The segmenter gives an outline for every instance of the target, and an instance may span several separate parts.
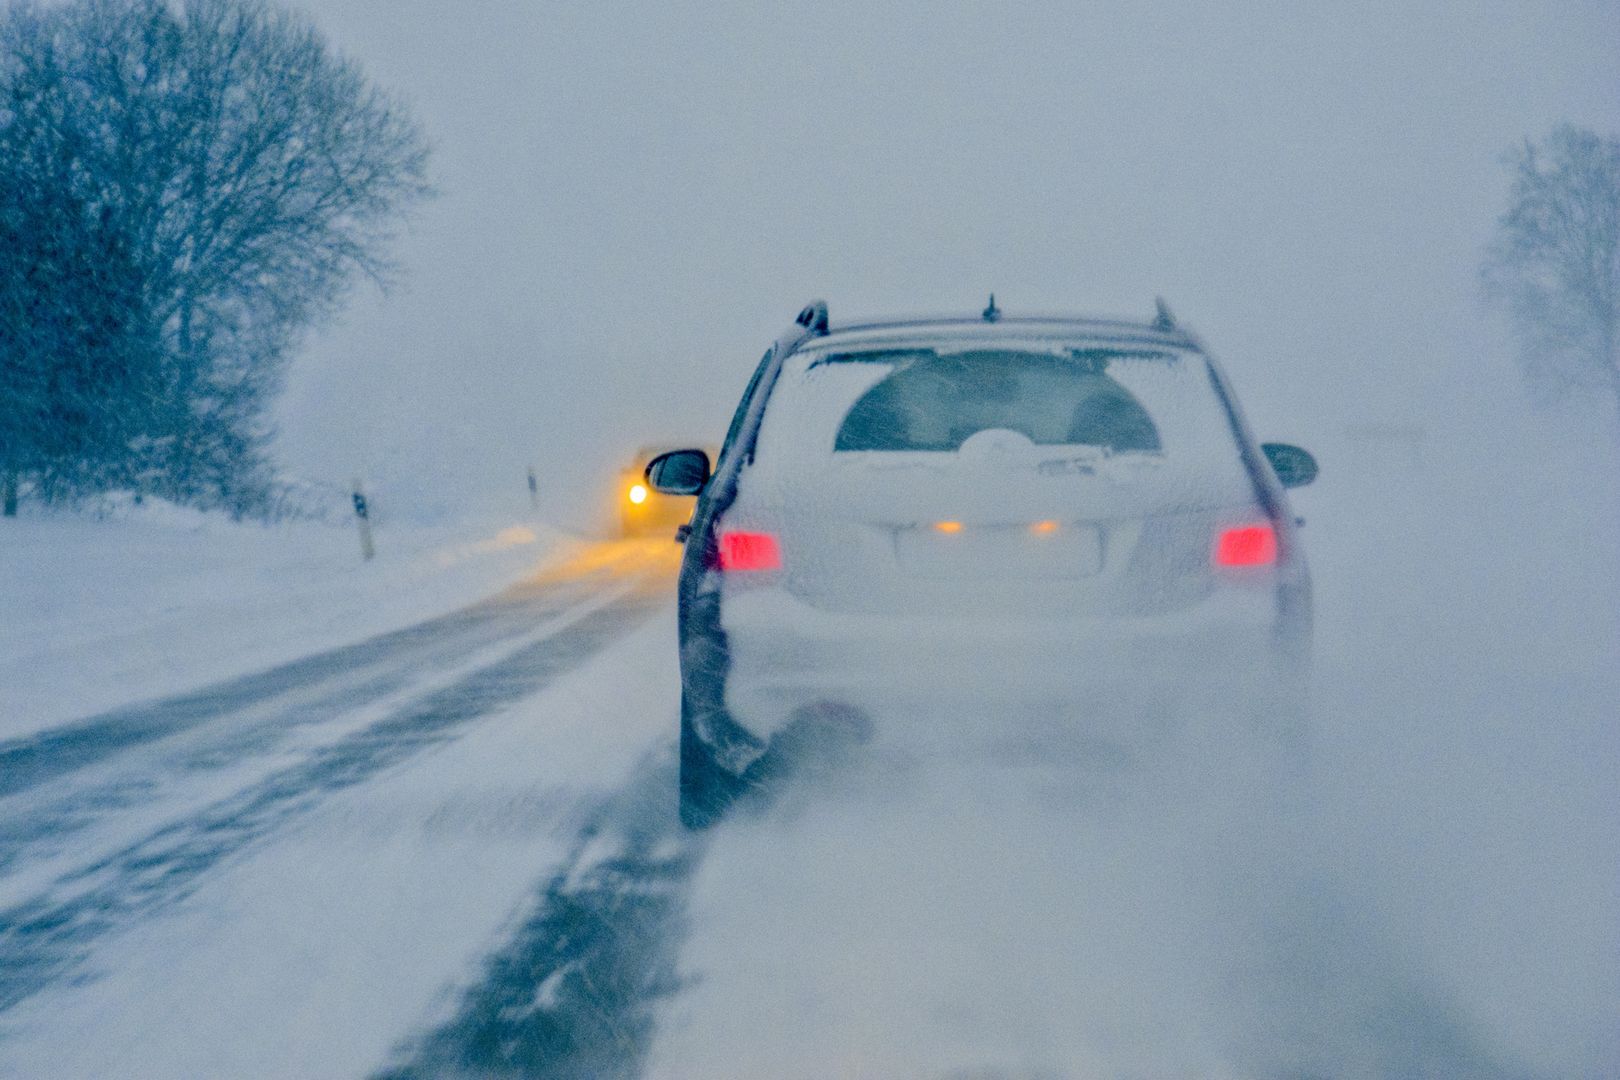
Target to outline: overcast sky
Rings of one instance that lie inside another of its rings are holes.
[[[1260,434],[1318,443],[1350,420],[1449,416],[1472,395],[1509,393],[1513,376],[1495,330],[1478,327],[1477,262],[1505,193],[1502,152],[1561,120],[1620,131],[1620,7],[1602,0],[1563,3],[1171,4],[871,2],[654,4],[321,0],[303,5],[336,44],[413,104],[436,146],[434,174],[441,191],[399,248],[404,278],[387,297],[360,290],[342,319],[313,338],[295,365],[282,411],[282,454],[298,473],[340,479],[360,471],[397,501],[430,507],[521,488],[523,466],[541,462],[555,492],[584,492],[642,440],[714,442],[758,354],[807,299],[826,297],[835,315],[978,310],[992,288],[1004,308],[1148,315],[1160,293],[1228,365]]]

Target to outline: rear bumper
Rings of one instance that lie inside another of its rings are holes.
[[[1240,709],[1262,701],[1267,707],[1301,694],[1308,643],[1280,631],[1276,590],[1224,588],[1197,605],[1171,615],[1135,618],[968,619],[901,618],[831,613],[811,607],[781,589],[769,588],[726,596],[722,618],[729,660],[724,692],[726,711],[744,730],[764,743],[791,721],[798,709],[824,702],[852,706],[871,715],[878,724],[930,730],[946,719],[966,719],[970,725],[1012,715],[1058,720],[1086,736],[1132,744],[1164,718],[1196,708]]]

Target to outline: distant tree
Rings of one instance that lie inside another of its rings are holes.
[[[427,193],[423,134],[397,103],[369,85],[353,63],[335,54],[309,22],[260,0],[71,0],[48,8],[20,3],[0,14],[0,227],[0,340],[0,426],[0,481],[12,492],[23,477],[47,492],[130,486],[190,503],[256,513],[269,497],[268,414],[290,351],[310,325],[332,311],[356,274],[383,281],[390,268],[383,251],[402,210]]]
[[[1506,307],[1519,338],[1522,367],[1535,390],[1550,399],[1598,394],[1609,396],[1620,409],[1620,140],[1563,124],[1541,146],[1529,141],[1510,159],[1514,184],[1483,272],[1489,295]]]

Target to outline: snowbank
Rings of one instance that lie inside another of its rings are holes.
[[[531,521],[489,518],[431,525],[378,522],[376,561],[363,563],[353,526],[305,522],[264,525],[237,523],[160,503],[150,503],[101,518],[84,515],[25,516],[0,523],[0,739],[11,738],[113,707],[198,687],[367,637],[470,604],[518,578],[569,541],[561,532]]]

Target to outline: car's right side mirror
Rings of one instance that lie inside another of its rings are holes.
[[[1303,448],[1289,444],[1279,443],[1263,443],[1261,448],[1281,483],[1286,489],[1308,485],[1318,476],[1318,465],[1313,456]]]
[[[645,477],[650,486],[662,494],[683,496],[698,495],[710,477],[710,463],[706,452],[700,449],[683,449],[660,454],[651,460],[645,469]]]

